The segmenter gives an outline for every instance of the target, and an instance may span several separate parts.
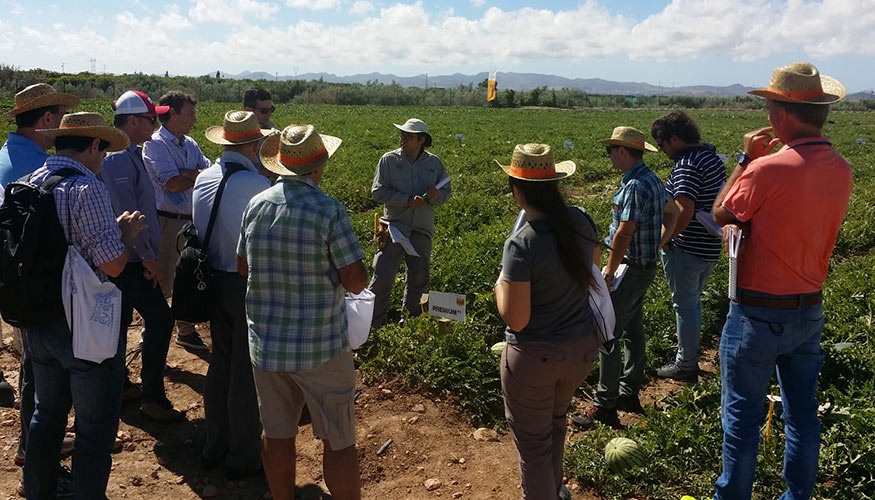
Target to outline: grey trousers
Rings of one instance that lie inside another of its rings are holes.
[[[204,391],[204,403],[207,435],[203,453],[204,458],[217,459],[227,451],[226,466],[237,468],[256,468],[261,462],[261,425],[249,351],[247,322],[245,312],[246,277],[234,273],[216,272],[215,279],[217,300],[211,320],[212,355],[207,373]]]
[[[597,349],[597,340],[594,332],[589,332],[585,337],[557,344],[546,342],[526,342],[516,345],[508,344],[502,353],[500,369],[501,382],[505,405],[505,413],[510,431],[517,446],[523,498],[531,500],[557,499],[562,477],[562,466],[567,423],[566,412],[575,391],[589,374]]]
[[[378,328],[382,325],[388,306],[396,275],[402,259],[404,259],[407,268],[406,285],[404,295],[404,305],[412,316],[419,316],[422,311],[419,300],[422,294],[427,292],[430,274],[430,257],[432,249],[432,238],[426,234],[414,231],[409,239],[420,257],[414,257],[406,253],[401,246],[390,241],[375,254],[373,265],[374,270],[371,282],[368,287],[375,295],[375,303],[372,324],[372,328]]]
[[[610,294],[615,311],[616,321],[614,336],[620,342],[610,355],[599,353],[599,381],[594,401],[595,405],[608,409],[615,408],[618,395],[630,395],[637,394],[643,381],[646,357],[646,342],[643,323],[643,303],[646,292],[656,276],[657,268],[643,269],[630,266],[617,290]],[[622,358],[620,344],[625,355],[625,362]]]

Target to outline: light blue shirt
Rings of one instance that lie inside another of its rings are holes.
[[[9,183],[17,180],[26,175],[30,174],[44,164],[49,155],[34,142],[28,138],[10,131],[6,142],[0,149],[0,203],[2,203],[5,193],[5,189]]]
[[[236,260],[238,240],[240,236],[243,214],[250,200],[257,194],[270,187],[270,180],[258,173],[251,161],[243,155],[235,152],[225,151],[222,157],[212,166],[199,175],[193,189],[193,220],[201,241],[205,238],[210,216],[219,185],[226,170],[225,165],[230,162],[242,164],[247,170],[235,173],[227,179],[207,251],[207,262],[214,269],[227,272],[236,272]]]
[[[173,178],[179,175],[181,170],[197,170],[209,168],[212,163],[203,153],[195,141],[190,136],[184,136],[180,142],[169,130],[162,126],[158,131],[153,134],[151,140],[145,142],[143,146],[143,159],[155,191],[156,208],[161,211],[188,215],[192,214],[192,190],[187,190],[180,192],[174,192],[164,189],[164,185]]]
[[[136,262],[142,260],[156,260],[162,235],[155,205],[155,193],[142,159],[142,149],[135,144],[130,144],[126,150],[107,154],[104,160],[100,176],[108,189],[116,216],[126,211],[133,212],[138,209],[146,218],[147,228],[139,233],[134,240],[129,262]]]

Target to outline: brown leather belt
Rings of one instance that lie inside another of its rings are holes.
[[[738,302],[743,305],[766,307],[784,309],[793,309],[811,306],[822,303],[822,292],[820,291],[814,294],[801,294],[794,297],[781,298],[771,297],[763,297],[751,295],[743,290],[739,290],[739,297]]]
[[[168,212],[160,210],[157,210],[157,215],[162,217],[174,219],[185,220],[189,221],[192,220],[192,216],[187,214],[183,214]]]

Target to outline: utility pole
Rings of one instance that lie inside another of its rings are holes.
[[[61,66],[62,70],[61,73],[65,73],[65,63],[63,62],[62,61]]]
[[[96,59],[94,58],[92,58],[88,61],[90,61],[90,65],[91,71],[92,74],[96,74]]]

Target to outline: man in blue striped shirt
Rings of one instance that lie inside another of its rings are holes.
[[[691,382],[698,381],[699,340],[702,319],[701,308],[701,294],[721,251],[719,232],[711,233],[707,225],[711,220],[711,207],[726,178],[724,163],[716,154],[714,145],[701,142],[699,128],[686,112],[676,110],[660,117],[651,125],[651,134],[661,150],[675,162],[665,187],[679,210],[679,217],[670,242],[663,246],[662,259],[664,269],[670,288],[676,317],[678,348],[675,360],[657,370],[657,376]]]

